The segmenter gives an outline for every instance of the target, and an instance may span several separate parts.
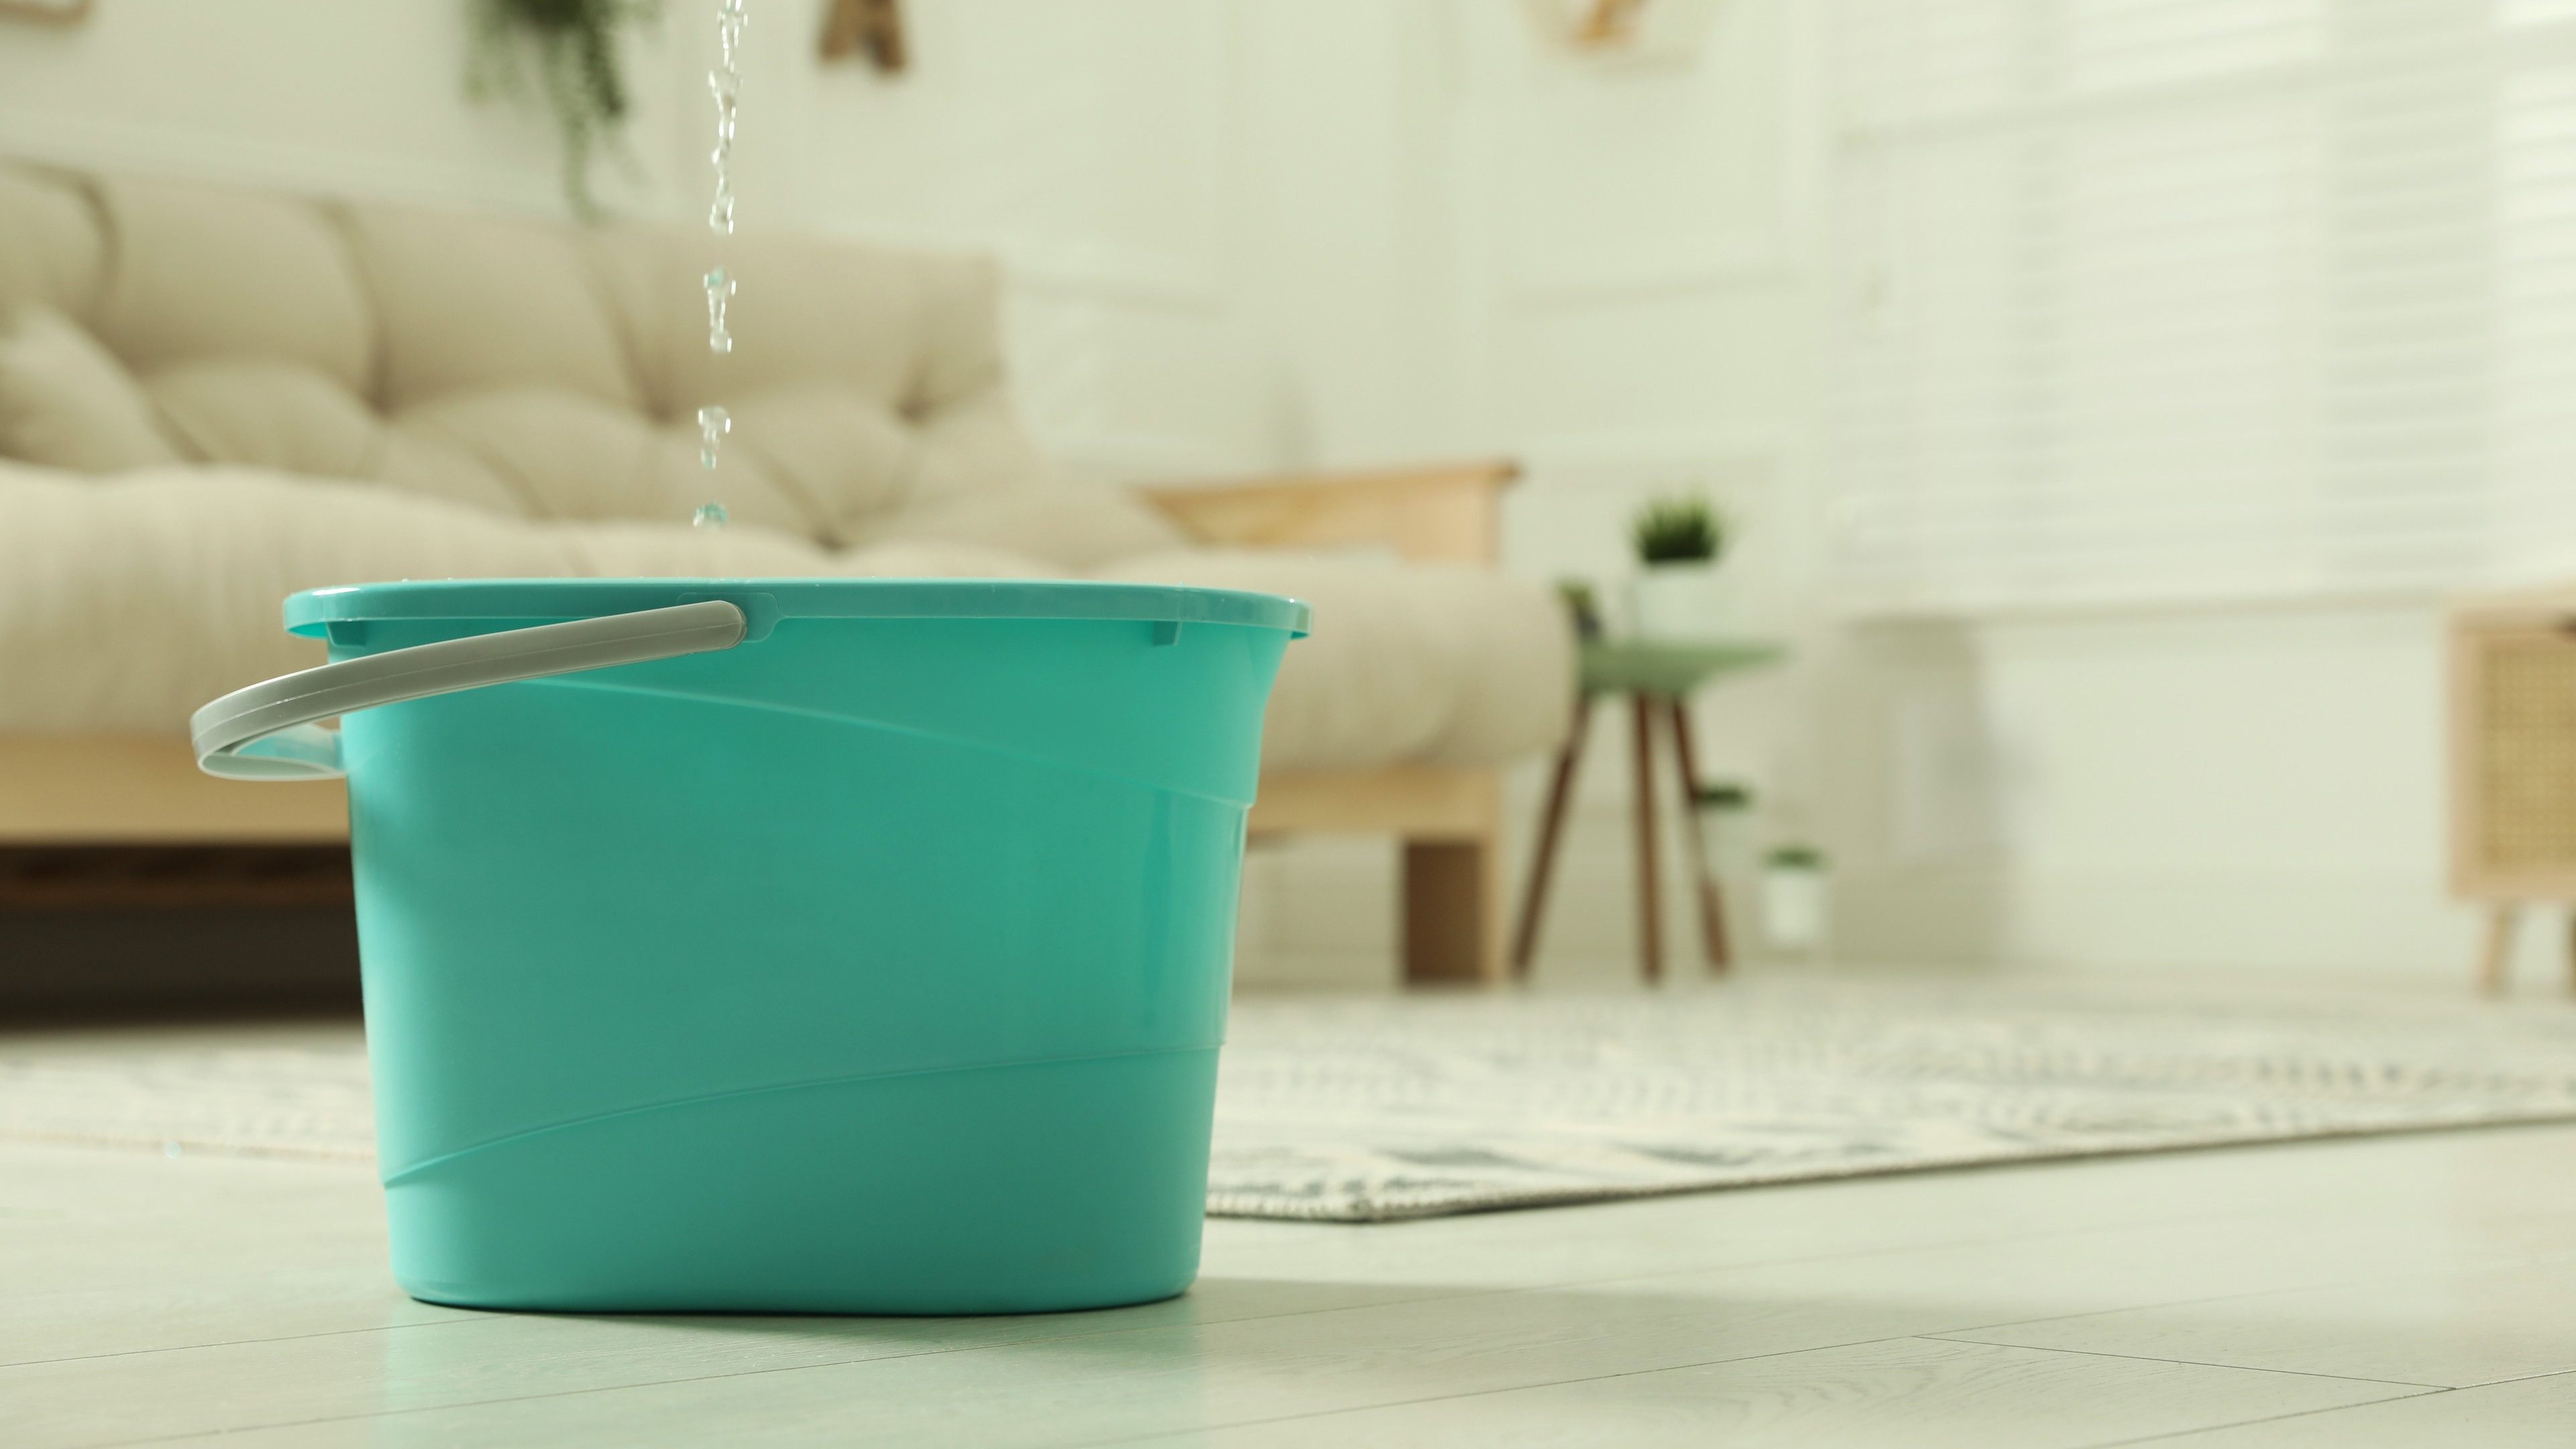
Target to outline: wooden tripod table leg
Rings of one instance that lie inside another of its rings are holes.
[[[1573,786],[1585,748],[1592,702],[1589,696],[1578,696],[1568,737],[1558,753],[1534,849],[1530,875],[1521,904],[1511,950],[1511,970],[1515,979],[1526,980],[1530,973],[1547,894]]]
[[[1724,974],[1732,965],[1721,886],[1713,872],[1699,827],[1698,809],[1701,781],[1696,764],[1687,704],[1678,695],[1669,701],[1668,712],[1674,747],[1683,816],[1686,857],[1691,867],[1706,962],[1712,973]]]
[[[1650,983],[1662,980],[1659,891],[1653,758],[1655,702],[1642,692],[1630,695],[1633,730],[1633,806],[1638,899],[1639,958],[1644,979]]]

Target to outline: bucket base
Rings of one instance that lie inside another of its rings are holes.
[[[386,1186],[395,1278],[412,1297],[450,1305],[521,1310],[990,1314],[1109,1307],[1181,1294],[1197,1274],[1217,1050],[1206,1049],[968,1069],[763,1090],[642,1109],[508,1138],[401,1173]]]

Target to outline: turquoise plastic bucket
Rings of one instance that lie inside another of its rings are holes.
[[[391,583],[308,591],[286,601],[290,629],[329,638],[332,667],[442,642],[721,601],[740,643],[670,657],[437,693],[346,714],[337,748],[348,785],[366,1016],[395,1277],[415,1298],[506,1309],[983,1313],[1092,1307],[1170,1297],[1195,1277],[1246,811],[1254,796],[1262,710],[1285,644],[1305,628],[1305,605],[1261,594],[1104,584],[883,580],[580,580]],[[222,773],[329,772],[325,744],[209,753]],[[290,680],[267,685],[270,697],[323,698]]]

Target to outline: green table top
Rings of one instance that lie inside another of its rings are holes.
[[[1583,641],[1580,648],[1580,687],[1586,694],[1633,693],[1668,696],[1684,695],[1718,676],[1776,663],[1787,656],[1787,646],[1774,641],[1751,639],[1656,640],[1630,638]]]

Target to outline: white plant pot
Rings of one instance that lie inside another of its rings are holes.
[[[1720,632],[1722,614],[1718,564],[1708,561],[1644,565],[1629,583],[1630,633],[1651,640],[1705,638]]]
[[[1812,955],[1824,946],[1829,914],[1829,883],[1824,870],[1807,867],[1766,866],[1762,875],[1762,918],[1764,933],[1771,947],[1784,951]]]

